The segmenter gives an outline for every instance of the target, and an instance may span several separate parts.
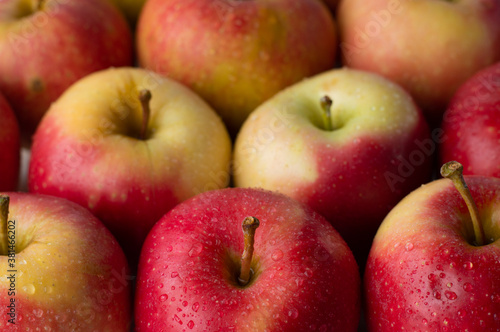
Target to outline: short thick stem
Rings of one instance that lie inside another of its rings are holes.
[[[485,244],[485,237],[484,232],[481,221],[480,221],[478,208],[465,181],[463,177],[463,166],[459,162],[455,161],[451,161],[444,164],[441,168],[441,175],[452,180],[455,187],[459,192],[464,200],[468,208],[471,217],[474,234],[475,239],[474,244],[480,246]]]
[[[332,122],[331,114],[331,110],[333,103],[332,99],[326,95],[320,99],[320,102],[323,113],[324,130],[329,131],[333,131],[334,129]]]
[[[139,136],[139,139],[144,140],[146,139],[150,115],[151,114],[150,105],[150,101],[152,97],[150,90],[144,89],[139,92],[139,98],[141,105],[143,115],[143,119],[141,129]]]
[[[252,258],[254,250],[254,243],[255,231],[260,224],[258,219],[254,217],[246,217],[243,222],[242,227],[244,235],[244,250],[241,259],[241,268],[239,277],[238,281],[243,287],[249,283],[251,276],[251,266]]]
[[[8,221],[9,207],[10,199],[8,196],[0,195],[0,252],[1,255],[6,255],[8,252]]]

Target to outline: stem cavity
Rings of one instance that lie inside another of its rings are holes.
[[[244,250],[241,259],[241,268],[240,273],[238,281],[242,287],[248,284],[250,280],[252,272],[251,267],[252,258],[254,250],[254,244],[255,230],[259,227],[260,223],[258,219],[250,216],[245,218],[242,224],[242,228],[244,235]]]
[[[456,161],[451,161],[444,164],[441,168],[441,175],[444,177],[452,180],[455,187],[459,192],[464,200],[468,208],[471,217],[474,233],[475,240],[474,245],[480,246],[485,244],[485,237],[481,221],[480,222],[478,208],[465,181],[463,177],[463,165]]]

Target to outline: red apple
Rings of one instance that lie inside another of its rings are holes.
[[[11,108],[1,93],[0,94],[0,191],[13,191],[17,189],[20,167],[20,135],[17,120]]]
[[[451,177],[465,197],[467,204],[449,179],[440,179],[420,187],[405,198],[392,210],[382,224],[374,240],[365,273],[366,314],[369,331],[500,331],[500,179],[492,177],[466,176],[465,180],[472,193],[467,193],[466,186],[460,183],[460,164],[450,163]]]
[[[140,65],[180,81],[201,95],[222,117],[233,136],[250,112],[267,99],[285,87],[304,78],[334,67],[337,44],[336,29],[331,13],[321,1],[302,0],[234,1],[207,0],[148,0],[139,19],[137,34],[137,49]]]
[[[429,119],[435,125],[439,125],[447,104],[459,86],[476,72],[500,60],[500,2],[496,0],[437,1],[433,0],[410,1],[392,0],[341,0],[337,8],[343,64],[351,67],[376,72],[398,83],[410,92]]]
[[[448,108],[444,115],[442,126],[446,138],[440,147],[440,153],[441,161],[460,160],[464,167],[464,174],[491,176],[500,177],[500,61],[494,65],[479,72],[462,85],[452,99]]]
[[[132,68],[118,68],[96,72],[80,80],[69,88],[51,107],[40,124],[34,136],[29,171],[28,185],[30,191],[67,198],[88,208],[112,231],[124,249],[134,270],[143,241],[154,223],[176,204],[203,191],[222,188],[228,185],[231,144],[229,136],[220,118],[202,99],[190,90],[176,82],[144,69]]]
[[[87,210],[79,205],[60,198],[24,193],[1,193],[0,198],[0,266],[2,273],[0,284],[0,302],[2,317],[0,324],[0,331],[114,331],[129,332],[131,324],[131,278],[128,274],[128,266],[123,252],[115,239],[102,223]]]
[[[89,73],[112,66],[124,66],[132,64],[132,40],[130,30],[124,17],[109,1],[97,0],[35,0],[31,1],[21,0],[1,0],[0,5],[0,52],[2,61],[0,61],[0,87],[16,113],[25,136],[30,136],[34,131],[41,118],[52,102],[56,100],[67,87]]]
[[[431,170],[430,158],[436,148],[439,132],[430,137],[428,127],[420,111],[406,92],[394,83],[375,74],[344,68],[326,72],[287,88],[257,108],[245,122],[236,140],[234,156],[234,184],[239,187],[258,187],[279,191],[308,205],[326,217],[341,234],[355,254],[359,264],[363,267],[370,248],[372,239],[385,216],[405,195],[420,185],[429,181]],[[334,104],[326,105],[325,95]]]
[[[318,214],[281,194],[255,189],[230,188],[205,193],[180,204],[161,219],[150,232],[142,250],[138,274],[135,304],[135,322],[137,331],[187,331],[191,329],[199,331],[356,331],[359,320],[360,289],[358,268],[349,248],[332,226]],[[241,229],[244,220],[245,236]]]

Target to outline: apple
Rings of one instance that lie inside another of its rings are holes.
[[[0,191],[13,191],[17,189],[20,169],[20,136],[18,122],[11,108],[1,93],[0,94]]]
[[[383,222],[374,240],[366,268],[364,282],[366,302],[366,315],[369,331],[480,331],[500,331],[500,291],[498,284],[500,277],[500,178],[476,176],[465,176],[465,183],[458,163],[452,162],[443,166],[444,175],[451,178],[459,190],[455,189],[454,184],[448,179],[439,179],[423,186],[408,195],[391,211]]]
[[[464,174],[500,177],[500,62],[499,62],[480,71],[462,85],[452,99],[449,106],[444,115],[442,126],[446,138],[440,146],[440,157],[442,162],[450,160],[460,160],[464,167]]]
[[[340,233],[352,249],[362,268],[371,245],[371,241],[379,225],[393,206],[414,188],[430,180],[431,170],[431,157],[436,148],[439,132],[433,134],[432,139],[422,114],[408,94],[399,86],[376,74],[345,68],[331,70],[296,84],[282,91],[257,108],[245,122],[236,140],[234,152],[234,184],[238,187],[260,187],[281,192],[309,206],[323,215]]]
[[[28,175],[29,191],[63,197],[87,207],[111,230],[123,247],[133,269],[143,241],[153,224],[165,213],[180,202],[203,191],[221,188],[228,185],[231,144],[229,136],[220,118],[199,96],[179,83],[144,69],[132,68],[116,68],[96,72],[76,82],[52,105],[40,124],[34,136]]]
[[[223,1],[217,0],[200,1],[196,0],[149,0],[144,7],[137,26],[137,52],[140,65],[180,81],[202,96],[221,116],[233,137],[250,112],[267,99],[285,87],[302,79],[334,67],[337,43],[335,22],[327,7],[320,1],[301,0],[241,1],[227,0]]]
[[[356,331],[359,320],[361,286],[357,264],[349,248],[337,232],[323,217],[285,195],[258,189],[229,188],[203,193],[180,204],[159,220],[150,232],[142,249],[135,296],[135,325],[137,331],[207,331]]]
[[[500,59],[500,2],[492,0],[478,1],[473,0],[455,1],[441,1],[429,0],[417,1],[383,0],[366,1],[362,0],[341,0],[338,6],[337,12],[343,63],[353,68],[376,72],[396,82],[409,91],[423,110],[429,120],[435,125],[439,125],[447,104],[459,86],[475,73]]]
[[[128,266],[123,252],[115,239],[99,220],[83,207],[61,198],[25,193],[16,193],[9,192],[0,194],[0,267],[2,271],[2,278],[0,282],[0,301],[2,316],[0,323],[0,331],[118,331],[129,332],[131,324],[131,278],[128,273]]]
[[[28,141],[42,117],[52,102],[56,100],[64,90],[74,82],[92,72],[110,67],[131,65],[133,49],[131,33],[126,21],[119,11],[107,1],[97,0],[36,0],[32,1],[20,0],[1,0],[0,5],[0,52],[2,59],[0,63],[0,87],[18,117],[24,140]]]
[[[142,8],[146,2],[146,0],[111,0],[111,2],[115,4],[122,12],[125,16],[132,27],[134,27],[140,15]]]

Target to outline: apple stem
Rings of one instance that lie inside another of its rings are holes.
[[[325,95],[320,100],[321,107],[323,111],[324,129],[324,130],[329,131],[333,131],[334,129],[332,124],[331,113],[331,109],[333,102],[331,98]]]
[[[139,92],[139,98],[142,108],[143,115],[143,119],[142,126],[140,134],[139,139],[143,140],[146,138],[148,125],[151,111],[150,110],[150,101],[152,97],[150,90],[146,89],[144,89]]]
[[[0,241],[0,254],[5,255],[8,253],[8,218],[10,198],[4,195],[0,195],[0,225],[1,229],[0,232],[1,236]]]
[[[459,192],[464,200],[468,208],[471,217],[475,238],[475,244],[479,246],[483,245],[485,242],[485,237],[481,222],[479,218],[479,211],[477,206],[465,181],[463,175],[463,165],[456,161],[451,161],[444,164],[441,168],[441,175],[446,178],[451,179],[455,187]]]
[[[241,260],[241,266],[240,275],[237,281],[243,286],[247,285],[250,280],[252,271],[251,270],[251,263],[254,250],[254,243],[255,231],[258,227],[260,223],[258,219],[250,216],[245,218],[242,224],[242,228],[244,235],[244,249]]]

